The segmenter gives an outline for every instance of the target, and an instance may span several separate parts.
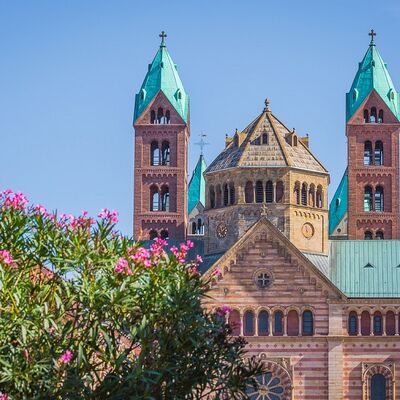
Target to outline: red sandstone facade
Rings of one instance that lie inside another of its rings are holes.
[[[400,124],[397,119],[376,92],[373,91],[347,124],[348,150],[348,176],[349,182],[348,205],[348,239],[400,239],[399,212],[399,146]]]
[[[189,127],[170,103],[161,90],[155,98],[137,119],[134,124],[135,134],[134,200],[134,239],[139,240],[148,240],[156,236],[169,237],[175,239],[184,239],[186,234],[187,216],[187,176]],[[164,116],[169,115],[160,121],[152,121],[152,110],[156,115],[161,109]]]

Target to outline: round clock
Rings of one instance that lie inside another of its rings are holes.
[[[228,230],[227,226],[223,223],[219,223],[216,228],[216,232],[218,237],[220,238],[224,238],[227,234]]]
[[[315,230],[313,225],[311,223],[307,222],[308,223],[304,223],[302,227],[302,232],[303,236],[307,238],[307,239],[311,238],[314,234]]]

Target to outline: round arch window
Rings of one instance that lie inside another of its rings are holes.
[[[263,270],[258,270],[254,275],[254,279],[255,283],[259,288],[263,289],[267,288],[271,286],[273,282],[273,277],[272,273],[266,270],[262,269]]]

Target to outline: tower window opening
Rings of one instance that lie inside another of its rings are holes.
[[[384,375],[382,374],[374,374],[371,379],[371,390],[370,388],[371,396],[371,400],[384,400],[388,398],[386,394],[387,391],[386,386],[386,379]]]
[[[379,240],[383,240],[384,239],[384,235],[383,231],[379,230],[378,230],[375,235],[375,239]]]
[[[307,205],[307,187],[306,183],[304,183],[302,184],[301,195],[301,204],[305,206]]]
[[[377,141],[375,142],[374,159],[374,163],[376,166],[380,166],[383,165],[383,145],[382,141]]]
[[[277,203],[281,203],[283,202],[284,192],[284,186],[282,181],[278,181],[276,185],[276,201]]]
[[[378,115],[378,123],[382,123],[384,122],[384,118],[383,117],[384,113],[382,109],[380,109]]]
[[[348,334],[351,336],[356,336],[358,332],[358,317],[356,313],[357,312],[352,311],[349,315],[348,322]]]
[[[364,111],[364,123],[369,123],[369,112],[366,108]]]
[[[165,239],[169,239],[169,237],[168,230],[165,229],[161,231],[160,234],[161,238],[167,240]]]
[[[192,232],[191,232],[193,235],[196,234],[197,230],[197,226],[195,221],[193,221],[192,224]]]
[[[169,212],[170,210],[170,195],[168,186],[163,186],[161,192],[161,203],[162,205],[161,210],[164,211]]]
[[[291,310],[287,315],[287,332],[289,336],[298,336],[299,334],[299,317],[297,311],[293,310]]]
[[[163,141],[162,144],[162,165],[167,166],[171,165],[170,164],[170,146],[168,141]]]
[[[254,313],[251,311],[246,311],[244,315],[244,335],[247,336],[253,336],[254,334]]]
[[[364,190],[364,212],[371,212],[372,210],[373,205],[372,202],[372,189],[370,186],[366,186]]]
[[[303,317],[302,315],[303,321],[303,330],[302,334],[305,336],[312,336],[314,332],[313,315],[311,311],[309,310],[307,310],[303,312]]]
[[[264,195],[263,184],[261,181],[257,181],[256,184],[256,202],[258,203],[262,203],[264,200]]]
[[[378,212],[383,212],[384,210],[384,201],[383,203],[384,197],[383,199],[384,192],[383,187],[379,186],[377,186],[375,192],[375,211]]]
[[[316,200],[316,205],[318,208],[322,208],[323,206],[323,195],[322,188],[320,185],[317,187]]]
[[[395,320],[396,320],[395,315],[393,311],[388,311],[386,314],[386,334],[389,336],[394,336],[396,331],[396,327]]]
[[[367,231],[364,232],[364,240],[372,240],[373,238],[372,232],[367,230]]]
[[[315,207],[315,186],[312,184],[311,184],[309,189],[309,193],[308,198],[309,196],[308,202],[309,206],[314,207]]]
[[[229,188],[229,194],[230,200],[230,204],[233,205],[235,204],[235,188],[233,183],[230,183]]]
[[[156,114],[154,110],[151,110],[150,115],[150,122],[151,124],[155,124],[156,122]]]
[[[296,182],[294,190],[294,193],[296,204],[300,205],[300,183],[298,182]]]
[[[158,189],[156,186],[152,186],[150,190],[151,203],[150,206],[150,211],[159,211],[160,207],[160,197]]]
[[[227,206],[229,203],[229,189],[227,184],[224,184],[224,189],[223,198],[224,204],[222,205]]]
[[[160,164],[160,152],[159,148],[158,143],[157,141],[152,141],[151,144],[151,165],[154,166],[159,166]]]
[[[373,107],[371,108],[370,121],[372,123],[376,123],[377,121],[377,111],[375,107]]]
[[[263,310],[258,314],[258,335],[261,336],[267,336],[269,332],[269,315],[267,311]]]
[[[149,239],[152,240],[156,239],[158,236],[158,234],[156,230],[150,230],[149,235]]]
[[[216,207],[221,207],[222,205],[222,193],[221,186],[219,183],[216,187]]]
[[[374,323],[373,330],[374,335],[379,336],[383,335],[382,334],[382,315],[378,312],[377,311],[374,315],[373,320]]]
[[[170,124],[170,112],[168,109],[166,112],[165,118],[165,122],[166,124]]]
[[[272,181],[267,181],[266,186],[266,202],[268,203],[272,203],[274,198],[273,184]]]
[[[372,163],[372,144],[370,141],[366,141],[364,144],[364,165],[371,165]]]
[[[197,229],[196,233],[199,235],[204,235],[204,223],[202,219],[200,218],[198,218],[197,223]]]
[[[248,203],[253,203],[254,201],[254,193],[253,184],[251,181],[247,181],[245,187],[245,202]]]
[[[162,124],[164,119],[164,113],[162,108],[158,108],[157,115],[157,122],[158,124]]]
[[[268,135],[267,133],[263,133],[262,136],[262,144],[267,145],[268,143]]]
[[[274,315],[274,333],[273,331],[274,336],[282,336],[283,334],[283,313],[280,311],[276,311]]]
[[[211,186],[209,190],[210,204],[210,208],[215,208],[215,191],[213,186]]]

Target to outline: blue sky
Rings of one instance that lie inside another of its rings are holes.
[[[289,127],[295,127],[300,135],[309,133],[312,150],[331,172],[330,197],[334,191],[346,166],[345,96],[369,42],[368,31],[373,27],[377,32],[376,42],[398,90],[400,86],[400,62],[398,44],[400,20],[400,4],[397,0],[373,1],[284,1],[279,0],[217,1],[66,1],[0,1],[0,132],[1,136],[0,187],[24,191],[32,201],[63,212],[79,213],[83,209],[95,214],[104,206],[120,212],[119,228],[129,236],[132,231],[133,146],[132,120],[134,96],[159,45],[159,32],[164,29],[168,34],[167,45],[191,99],[191,120],[190,173],[197,159],[200,149],[195,145],[201,132],[207,132],[210,145],[206,147],[205,154],[208,164],[223,149],[225,135],[245,127],[262,109],[265,97],[270,98],[272,111]]]

